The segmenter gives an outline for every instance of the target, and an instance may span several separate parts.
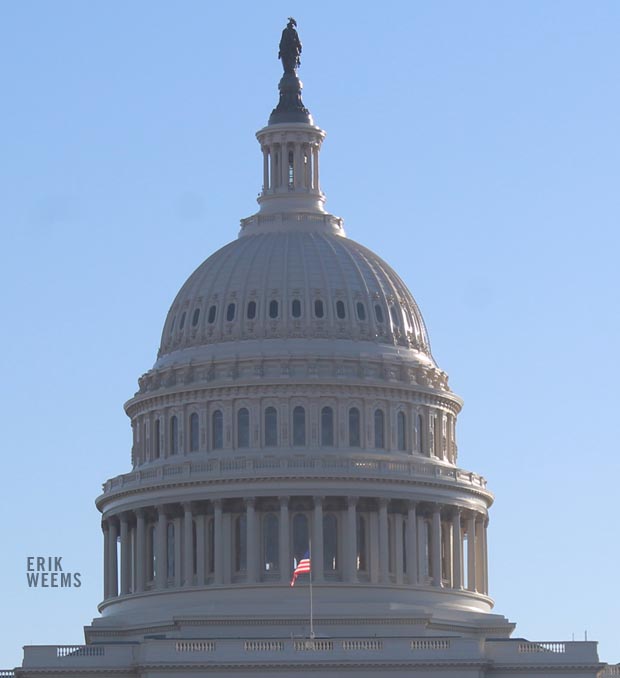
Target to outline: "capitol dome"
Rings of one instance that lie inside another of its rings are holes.
[[[337,221],[330,215],[305,214],[288,223],[281,218],[279,229],[245,235],[245,223],[240,238],[212,254],[190,277],[178,293],[165,322],[157,366],[205,359],[217,355],[216,343],[252,340],[283,339],[328,339],[333,352],[341,350],[340,341],[364,342],[357,345],[356,350],[380,352],[390,345],[410,349],[410,358],[429,365],[433,364],[425,325],[416,302],[398,275],[372,251],[345,237],[341,227],[330,229],[330,222]],[[256,344],[235,344],[235,351],[249,354],[257,350]],[[269,350],[267,342],[263,342],[260,351]],[[311,344],[304,343],[303,351],[311,350]]]
[[[424,624],[431,636],[450,623],[466,635],[491,626],[499,636],[509,635],[512,625],[493,613],[488,590],[486,529],[492,496],[483,477],[457,466],[456,419],[463,405],[434,359],[421,312],[403,281],[379,256],[346,236],[342,219],[326,211],[319,170],[320,149],[325,136],[301,101],[301,83],[293,69],[282,76],[279,103],[266,126],[256,133],[262,156],[262,186],[257,213],[241,220],[238,238],[208,257],[184,283],[168,311],[156,362],[139,380],[139,389],[125,405],[133,429],[132,471],[108,480],[96,502],[102,513],[106,557],[101,617],[87,633],[94,640],[108,628],[127,628],[126,639],[174,624],[188,633],[184,620],[198,616],[215,632],[217,620],[226,617],[239,634],[251,618],[272,627],[304,628],[307,598],[290,587],[291,573],[311,550],[314,596],[324,625],[349,631],[353,624]]]

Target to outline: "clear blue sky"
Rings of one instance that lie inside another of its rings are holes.
[[[261,179],[261,156],[254,136],[277,101],[277,41],[289,14],[296,17],[304,46],[301,71],[305,102],[328,135],[322,155],[322,181],[330,211],[344,217],[348,235],[377,251],[402,275],[422,308],[438,361],[466,403],[458,424],[460,465],[485,475],[496,496],[490,523],[490,583],[497,610],[518,624],[516,635],[541,640],[599,639],[602,659],[620,662],[618,460],[620,145],[620,90],[618,86],[620,4],[615,0],[461,0],[365,3],[289,2],[120,1],[4,0],[0,5],[0,281],[2,293],[2,520],[0,669],[20,664],[22,644],[79,643],[101,597],[101,531],[93,501],[105,479],[130,468],[130,427],[121,404],[135,392],[138,376],[153,364],[167,308],[186,277],[210,253],[236,236],[239,219],[253,213]],[[25,572],[27,555],[62,555],[65,569],[82,572],[84,586],[76,590],[27,590]]]

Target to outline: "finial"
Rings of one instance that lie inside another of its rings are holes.
[[[302,84],[297,75],[297,69],[300,65],[300,55],[302,51],[302,45],[296,29],[297,23],[293,17],[289,17],[288,22],[282,33],[279,48],[278,58],[282,61],[284,73],[278,86],[280,94],[279,102],[269,118],[269,124],[300,122],[313,124],[312,116],[303,104],[301,96]]]

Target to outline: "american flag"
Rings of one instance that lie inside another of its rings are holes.
[[[309,551],[306,551],[304,558],[300,559],[296,567],[295,567],[290,585],[292,587],[294,586],[296,579],[298,575],[306,573],[310,573],[311,569],[311,562],[310,558]]]

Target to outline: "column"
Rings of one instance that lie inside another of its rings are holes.
[[[446,569],[443,573],[443,578],[448,582],[446,586],[453,587],[453,534],[451,521],[444,521],[442,524],[443,549],[442,554],[442,567]]]
[[[156,543],[154,548],[156,553],[155,562],[155,580],[156,588],[161,589],[166,588],[167,580],[167,517],[163,506],[157,506],[158,520],[156,530]]]
[[[122,514],[120,520],[120,536],[121,558],[121,595],[126,595],[130,593],[131,567],[131,545],[128,518],[127,514]]]
[[[313,186],[316,191],[320,190],[319,181],[319,150],[317,145],[312,146],[313,160]]]
[[[314,497],[312,551],[312,578],[314,582],[322,582],[324,579],[324,573],[323,569],[324,563],[323,546],[323,497]]]
[[[197,561],[196,584],[200,586],[204,585],[206,579],[205,538],[206,524],[205,515],[201,514],[196,516],[195,520],[196,524],[196,543]]]
[[[213,546],[214,550],[214,582],[217,586],[223,584],[223,523],[222,502],[220,498],[213,501],[214,513],[214,542]]]
[[[488,552],[487,539],[488,517],[484,521],[482,525],[482,539],[483,543],[482,552],[482,560],[484,572],[483,585],[483,591],[487,596],[489,593],[488,568]]]
[[[461,509],[458,508],[453,511],[452,520],[453,544],[453,588],[461,590],[463,587],[463,543],[461,529]]]
[[[476,531],[476,525],[475,514],[471,513],[468,517],[467,522],[467,540],[468,544],[467,548],[468,564],[468,581],[467,586],[468,590],[475,592],[476,590],[476,555],[475,551]]]
[[[248,498],[245,503],[246,509],[246,569],[246,582],[253,583],[257,581],[258,559],[258,530],[255,507],[255,498]]]
[[[346,544],[346,556],[345,560],[346,566],[346,570],[344,579],[348,582],[357,582],[357,516],[356,511],[357,497],[347,497],[347,509],[346,532],[347,537]]]
[[[431,573],[433,586],[442,587],[442,570],[441,566],[442,546],[441,511],[440,506],[436,504],[433,508],[432,517],[431,557]]]
[[[387,499],[379,499],[379,506],[379,579],[381,583],[389,583],[389,546],[388,503]]]
[[[110,548],[109,543],[109,524],[107,520],[103,520],[101,525],[104,538],[103,557],[103,576],[104,590],[103,599],[106,600],[109,596],[110,573],[109,564],[109,552]]]
[[[262,152],[263,150],[263,192],[267,192],[269,188],[269,176],[268,172],[269,166],[269,151],[267,147],[263,147]]]
[[[183,504],[184,515],[183,522],[183,585],[187,587],[193,585],[194,573],[194,556],[193,519],[191,503],[187,502]]]
[[[476,524],[475,528],[476,532],[475,547],[477,564],[476,577],[476,590],[481,593],[484,593],[484,562],[483,547],[484,517],[479,513],[476,517]]]
[[[404,572],[403,565],[403,551],[404,547],[403,540],[403,515],[399,512],[394,515],[394,525],[395,547],[395,564],[396,584],[402,585]]]
[[[290,536],[288,496],[283,496],[279,498],[280,506],[279,539],[279,559],[281,584],[289,584],[292,574],[290,551]]]
[[[117,551],[118,525],[116,517],[108,520],[109,526],[109,547],[108,551],[109,585],[108,593],[110,597],[116,597],[118,594],[118,560]]]
[[[417,516],[417,526],[418,576],[419,584],[426,585],[429,572],[428,571],[428,534],[427,523],[425,517],[419,513]]]
[[[417,525],[416,506],[415,502],[410,502],[408,507],[407,524],[406,555],[407,553],[407,571],[408,581],[410,585],[415,585],[418,583],[417,536]]]
[[[146,543],[145,516],[143,508],[136,511],[136,592],[144,592],[146,575],[145,567],[146,563]]]

